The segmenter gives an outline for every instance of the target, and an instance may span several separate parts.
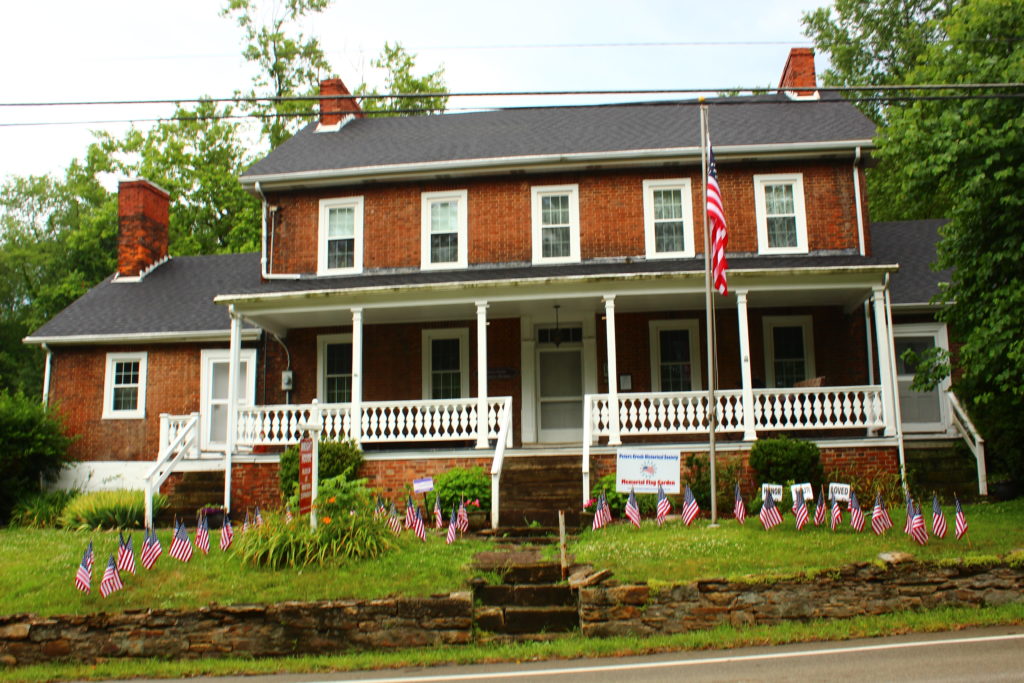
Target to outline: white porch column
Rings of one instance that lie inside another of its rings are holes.
[[[608,376],[609,415],[609,445],[621,445],[619,417],[618,385],[615,314],[615,295],[608,295],[603,297],[605,309],[606,337]]]
[[[229,312],[231,325],[230,332],[229,373],[227,429],[225,455],[225,483],[224,506],[226,510],[231,511],[232,466],[232,456],[236,447],[237,431],[238,390],[241,343],[241,331],[242,319],[235,313],[234,305],[230,305]]]
[[[363,395],[362,369],[363,347],[363,307],[356,307],[351,309],[352,317],[352,377],[350,406],[351,414],[351,435],[358,445],[361,445],[362,429],[362,410],[361,406]]]
[[[872,296],[873,301],[876,344],[878,350],[879,374],[882,389],[885,423],[884,436],[892,436],[896,434],[895,393],[891,363],[893,350],[890,344],[890,334],[887,322],[887,317],[883,287],[875,287]]]
[[[489,428],[488,417],[487,337],[487,323],[486,314],[488,307],[487,301],[476,301],[477,336],[477,398],[478,402],[477,411],[477,441],[476,448],[485,449],[489,448],[488,437]]]
[[[754,416],[754,400],[752,387],[747,300],[748,290],[733,290],[736,296],[741,370],[744,441],[753,441],[757,439]]]

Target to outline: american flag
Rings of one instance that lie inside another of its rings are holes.
[[[802,488],[798,488],[796,491],[796,499],[794,505],[794,509],[796,528],[798,530],[802,530],[809,520],[809,516]]]
[[[123,588],[123,584],[120,578],[113,554],[111,554],[100,584],[100,593],[104,598],[113,593]]]
[[[464,501],[460,501],[460,503],[457,514],[457,529],[462,533],[468,532],[469,528],[469,524],[468,513],[466,509]]]
[[[939,538],[944,538],[947,531],[947,526],[937,495],[933,495],[933,502],[932,534]]]
[[[117,568],[122,571],[127,571],[134,575],[136,572],[136,568],[132,537],[131,533],[129,533],[127,543],[119,531],[119,543],[116,561]]]
[[[824,492],[823,485],[820,489],[816,504],[814,519],[815,526],[820,526],[825,523],[826,512]]]
[[[592,530],[596,530],[601,529],[605,525],[603,509],[604,501],[603,493],[601,494],[596,501],[594,515],[592,523]]]
[[[443,528],[443,515],[442,510],[440,505],[439,496],[435,494],[435,502],[434,511],[435,527],[439,529]]]
[[[157,559],[162,553],[162,547],[157,537],[155,530],[151,530],[147,528],[142,548],[140,554],[141,563],[147,570],[151,570]]]
[[[656,511],[656,520],[658,525],[660,526],[664,523],[667,516],[671,511],[672,507],[670,502],[665,493],[662,486],[659,484],[658,491],[658,495]],[[687,492],[689,492],[689,487],[687,487]]]
[[[220,550],[225,551],[232,545],[234,534],[230,519],[229,514],[225,513],[220,535]]]
[[[928,538],[927,528],[919,506],[917,506],[913,513],[910,535],[918,544],[923,545],[927,544]]]
[[[606,493],[602,491],[601,498],[603,504],[602,509],[602,526],[606,526],[613,521],[612,513],[607,498]]]
[[[641,523],[640,513],[634,491],[632,488],[625,507],[625,516],[631,521],[633,525],[639,528]]]
[[[208,520],[206,516],[202,515],[197,526],[196,540],[195,544],[204,554],[208,554],[210,548]]]
[[[740,524],[744,524],[746,515],[746,510],[744,501],[742,497],[740,487],[736,482],[734,492],[734,517]]]
[[[254,525],[258,527],[264,525],[264,520],[261,514],[259,507],[255,505]]]
[[[374,518],[378,519],[388,513],[384,502],[383,498],[378,495],[376,504],[374,508]]]
[[[388,525],[395,535],[400,535],[402,531],[402,523],[399,517],[397,509],[393,501],[392,500],[390,507],[388,518]]]
[[[968,524],[959,499],[955,495],[955,534],[958,541],[968,530]]]
[[[413,527],[418,509],[415,505],[413,500],[410,495],[407,499],[404,523],[406,529],[409,529]]]
[[[914,514],[914,504],[908,491],[906,494],[906,519],[904,531],[907,535],[911,534],[911,530]]]
[[[876,497],[872,514],[872,520],[871,524],[873,532],[877,535],[881,535],[888,529],[892,527],[892,521],[887,511],[881,496],[879,492]]]
[[[75,587],[79,590],[88,594],[91,590],[91,572],[93,561],[93,553],[91,541],[89,545],[84,552],[82,559],[75,576]]]
[[[770,491],[765,491],[765,498],[759,513],[759,517],[765,529],[768,530],[782,523],[782,517],[775,503]]]
[[[453,506],[446,536],[446,544],[450,545],[456,540],[457,534],[457,512],[455,507]]]
[[[850,503],[849,504],[851,515],[851,526],[858,532],[864,531],[863,530],[865,523],[863,512],[856,497],[855,492],[851,491]]]
[[[415,518],[413,524],[413,530],[416,536],[422,541],[426,542],[426,534],[424,521],[420,510],[416,507]]]
[[[688,526],[695,520],[700,511],[699,506],[688,484],[684,493],[684,500],[682,510],[682,521]]]
[[[832,531],[836,531],[841,524],[842,520],[842,512],[838,500],[834,497],[832,497],[830,506],[831,510],[830,521]]]
[[[285,522],[290,523],[293,521],[294,517],[290,506],[286,506],[285,513]]]
[[[243,534],[248,531],[251,525],[249,513],[247,509],[243,523],[242,532]]]
[[[189,562],[193,553],[193,548],[186,529],[184,525],[179,523],[175,530],[169,552],[170,556],[182,562]]]
[[[707,185],[707,211],[711,226],[711,238],[712,248],[711,261],[714,285],[715,289],[722,295],[727,295],[726,270],[728,266],[725,253],[728,242],[727,228],[717,174],[717,166],[709,139],[709,159]]]

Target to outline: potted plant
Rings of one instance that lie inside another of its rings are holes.
[[[203,516],[205,516],[210,529],[218,529],[222,527],[224,519],[224,509],[223,505],[217,504],[207,504],[197,509],[197,520]]]

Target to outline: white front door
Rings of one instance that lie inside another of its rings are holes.
[[[569,327],[557,331],[547,328],[538,329],[536,373],[537,379],[537,409],[538,441],[549,443],[580,442],[582,437],[584,379],[582,329],[578,327]]]
[[[226,449],[230,352],[226,349],[205,349],[202,353],[200,420],[201,430],[201,448],[205,451],[220,451]],[[255,369],[256,353],[255,349],[242,349],[240,353],[240,370],[238,378],[238,401],[240,406],[248,406],[253,404],[255,391]]]
[[[919,354],[933,347],[948,348],[947,336],[945,326],[940,324],[908,324],[894,326],[894,338],[901,420],[904,432],[913,433],[935,433],[947,431],[950,426],[944,396],[945,391],[949,385],[948,379],[942,382],[939,387],[930,391],[916,391],[911,388],[915,373],[915,367],[902,358],[903,353],[909,349]]]

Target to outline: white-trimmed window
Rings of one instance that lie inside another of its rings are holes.
[[[763,320],[765,347],[766,382],[768,387],[791,387],[797,382],[812,378],[816,375],[813,342],[813,328],[811,315],[798,315],[796,316],[766,316]]]
[[[647,258],[695,257],[693,210],[690,179],[643,180],[644,221],[646,252]]]
[[[463,268],[467,267],[467,190],[443,192],[430,192],[422,194],[422,224],[421,265],[422,269]]]
[[[422,375],[423,398],[428,400],[462,398],[469,396],[469,354],[468,343],[469,337],[468,328],[451,328],[422,330]]]
[[[905,352],[910,349],[919,355],[934,347],[948,351],[949,346],[947,329],[945,323],[929,322],[930,323],[896,324],[893,329],[897,374],[897,383],[902,424],[905,432],[943,432],[951,429],[947,403],[944,399],[945,391],[950,387],[950,378],[946,378],[935,388],[929,391],[915,391],[912,386],[917,367],[902,357]]]
[[[560,263],[580,261],[580,236],[578,184],[558,186],[537,186],[532,188],[532,249],[533,263]]]
[[[649,322],[652,392],[696,391],[701,389],[701,369],[699,359],[698,322],[694,320],[653,320]]]
[[[363,196],[319,200],[318,255],[318,273],[324,275],[358,273],[362,271],[363,261]]]
[[[104,389],[104,401],[102,417],[106,419],[139,419],[145,417],[145,404],[147,365],[148,354],[144,351],[135,353],[107,353],[106,358],[106,365]]]
[[[802,179],[802,174],[773,174],[769,175],[754,175],[755,205],[758,233],[759,253],[808,253],[807,230]]]
[[[323,403],[347,403],[351,401],[352,393],[352,334],[335,334],[333,335],[320,335],[317,339],[317,396]]]

